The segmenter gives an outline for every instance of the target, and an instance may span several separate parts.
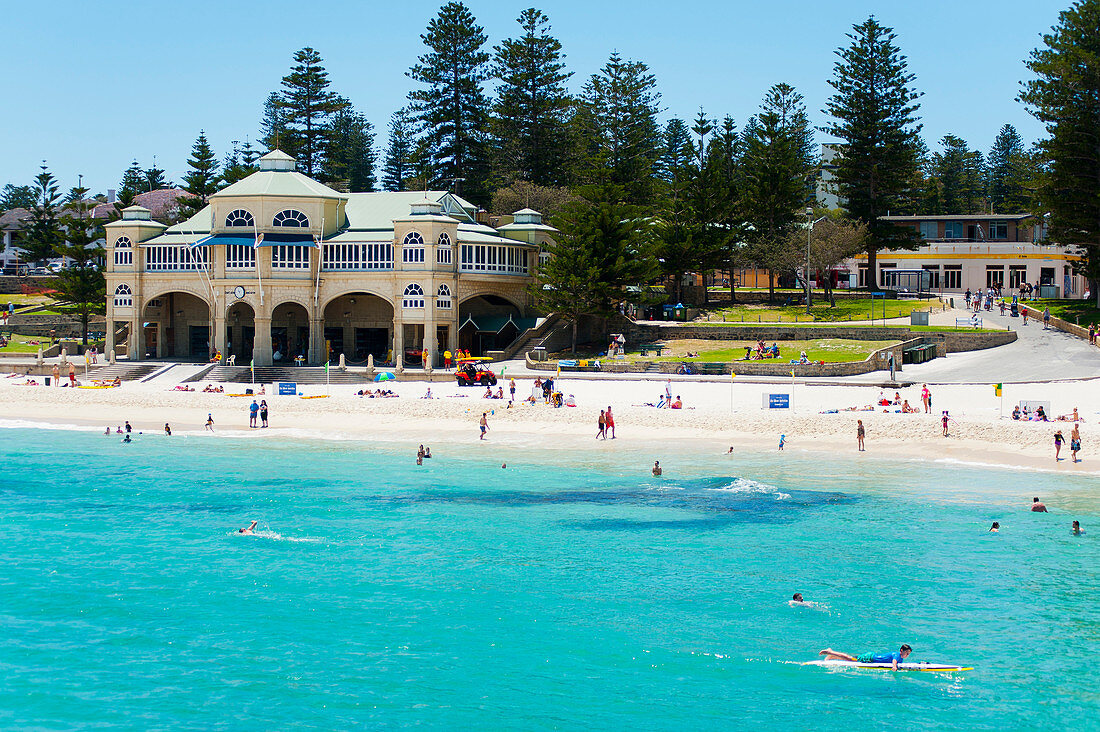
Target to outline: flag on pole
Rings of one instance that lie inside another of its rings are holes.
[[[254,248],[258,248],[263,241],[264,237],[264,233],[259,233],[256,237],[254,243]]]
[[[791,377],[793,378],[795,377],[795,373],[792,369],[790,372]]]
[[[995,396],[999,397],[1003,396],[1003,383],[998,383],[994,385],[995,392]]]

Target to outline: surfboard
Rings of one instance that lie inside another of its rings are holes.
[[[305,399],[312,399],[327,398],[330,396],[328,395],[312,395],[308,396],[301,396],[298,398]]]
[[[835,668],[840,668],[880,670],[892,670],[892,663],[863,663],[851,661],[835,660],[815,660],[801,664]],[[918,663],[904,662],[898,664],[898,671],[952,672],[973,670],[975,668],[948,664],[938,664],[922,662]]]

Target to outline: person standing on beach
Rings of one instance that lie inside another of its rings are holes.
[[[212,432],[214,431],[213,427],[214,421],[212,417],[212,413],[208,413],[208,418],[205,424],[205,429]]]
[[[1049,307],[1044,309],[1043,316],[1044,330],[1048,329],[1051,317]]]
[[[671,380],[670,378],[666,379],[665,396],[665,400],[666,404],[672,404],[672,399]]]
[[[164,431],[166,436],[171,436],[171,429],[169,423],[166,423],[164,427]]]
[[[125,421],[124,426],[125,433],[129,434],[130,433],[132,432],[132,427],[128,421]]]
[[[59,367],[56,363],[52,368],[52,372],[53,386],[57,387],[61,386],[60,381],[60,371]]]
[[[598,420],[598,431],[596,437],[597,440],[602,438],[606,440],[606,414],[604,410],[601,410]]]
[[[923,384],[922,387],[921,397],[925,413],[931,413],[931,394],[927,384]]]
[[[607,434],[610,434],[611,439],[615,439],[615,425],[611,407],[609,404],[606,411],[605,422],[606,429],[605,434],[605,440]]]
[[[268,406],[266,400],[261,400],[259,408],[260,419],[262,428],[268,427]]]
[[[1056,457],[1056,462],[1060,460],[1060,451],[1063,444],[1064,440],[1061,430],[1057,430],[1054,435],[1054,443],[1056,452],[1055,459]]]
[[[487,421],[487,412],[483,412],[479,422],[480,430],[480,439],[483,440],[485,439],[485,435],[489,428]]]
[[[1077,455],[1081,448],[1081,438],[1078,425],[1075,423],[1071,432],[1070,441],[1070,446],[1072,457],[1072,462],[1075,463],[1080,462]]]
[[[511,378],[509,383],[510,401],[514,403],[516,388],[515,378]]]
[[[857,420],[857,443],[859,451],[865,451],[865,447],[864,443],[865,439],[865,429],[862,420]]]
[[[1038,497],[1033,497],[1033,503],[1031,507],[1031,512],[1048,512],[1047,507],[1040,501]]]
[[[942,416],[941,420],[943,429],[943,437],[949,437],[949,417],[947,412],[945,411]]]
[[[250,428],[257,428],[257,419],[259,410],[259,406],[255,400],[253,400],[249,408],[250,416]]]
[[[76,387],[76,373],[74,364],[70,361],[69,366],[68,375],[71,387]]]

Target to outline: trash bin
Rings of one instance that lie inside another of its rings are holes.
[[[48,375],[44,377],[44,382],[45,386],[51,386],[51,381],[52,377]]]

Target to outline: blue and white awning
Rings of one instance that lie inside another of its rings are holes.
[[[315,247],[319,248],[319,244],[311,234],[301,234],[265,233],[257,246],[295,245]],[[219,245],[235,245],[252,247],[257,245],[255,237],[251,235],[233,234],[216,234],[199,239],[188,246],[193,247]]]

